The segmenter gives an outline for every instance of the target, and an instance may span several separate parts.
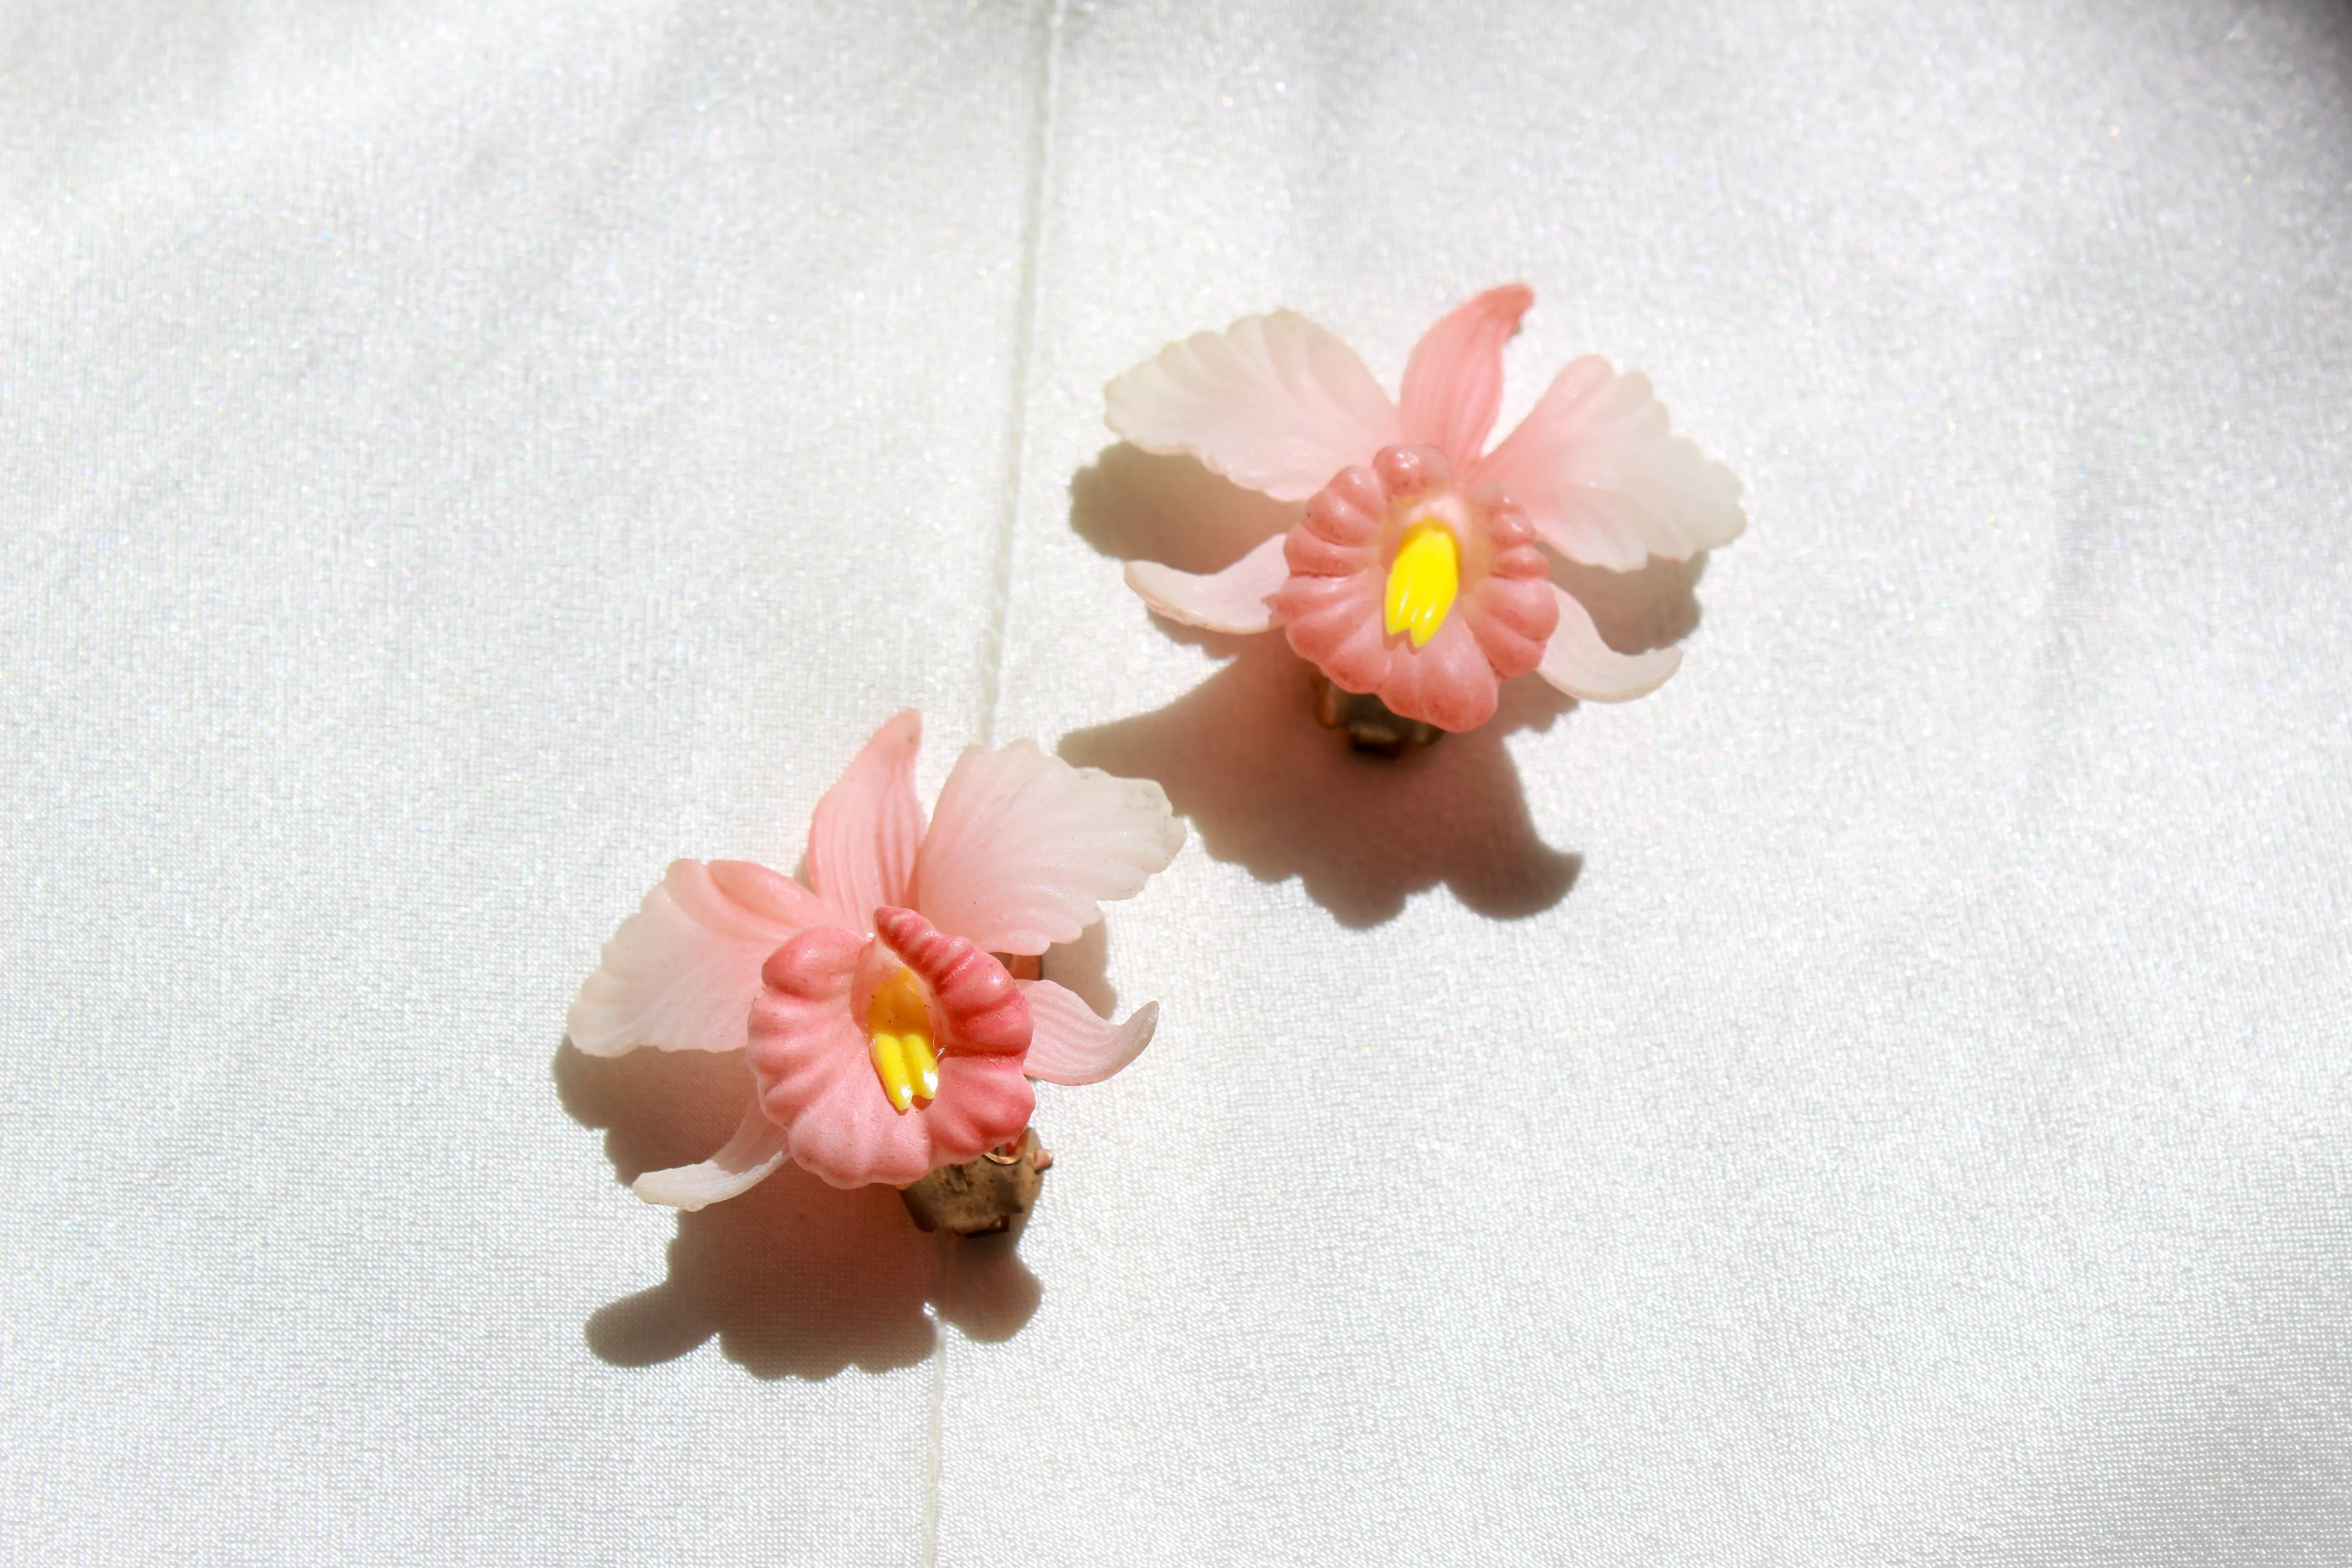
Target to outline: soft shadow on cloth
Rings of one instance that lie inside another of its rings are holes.
[[[1389,762],[1360,754],[1314,720],[1310,667],[1292,654],[1280,633],[1230,638],[1152,618],[1163,634],[1230,659],[1225,668],[1165,709],[1065,736],[1059,751],[1069,762],[1160,782],[1176,810],[1191,818],[1209,853],[1271,882],[1298,876],[1309,895],[1348,927],[1369,928],[1396,916],[1411,895],[1444,883],[1466,907],[1495,918],[1523,918],[1555,907],[1576,882],[1581,857],[1548,847],[1536,833],[1505,737],[1521,729],[1545,730],[1579,705],[1531,676],[1507,683],[1495,721]],[[1302,510],[1235,487],[1188,458],[1155,457],[1121,442],[1073,479],[1071,527],[1099,552],[1121,560],[1150,558],[1189,572],[1215,571],[1295,521]],[[1677,642],[1696,626],[1701,560],[1622,574],[1559,564],[1554,577],[1584,603],[1610,645],[1631,653]]]
[[[776,1173],[739,1197],[678,1217],[665,1281],[599,1309],[584,1326],[590,1349],[614,1366],[646,1366],[677,1359],[717,1337],[725,1356],[759,1378],[826,1379],[853,1364],[870,1373],[913,1365],[931,1354],[935,1342],[933,1313],[977,1342],[1006,1340],[1026,1324],[1043,1299],[1041,1284],[1016,1256],[1017,1233],[964,1240],[917,1231],[896,1191],[883,1184],[842,1192],[788,1162]],[[565,1110],[583,1125],[606,1129],[605,1152],[619,1180],[705,1158],[731,1132],[751,1089],[741,1054],[641,1049],[612,1058],[587,1057],[564,1041],[551,1070]]]

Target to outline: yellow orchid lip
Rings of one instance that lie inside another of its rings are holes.
[[[939,1092],[938,1058],[933,1047],[931,1021],[920,980],[903,965],[874,993],[865,1022],[873,1066],[887,1100],[898,1113],[903,1114],[918,1104],[928,1104]]]
[[[1451,527],[1435,518],[1424,518],[1405,530],[1389,572],[1385,595],[1384,626],[1388,635],[1406,634],[1416,649],[1423,647],[1442,626],[1458,596],[1460,582],[1460,548]]]

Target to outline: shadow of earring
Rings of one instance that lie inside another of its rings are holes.
[[[1351,928],[1369,928],[1396,916],[1410,895],[1444,884],[1471,909],[1499,918],[1523,918],[1554,907],[1574,884],[1581,858],[1551,849],[1536,835],[1504,737],[1511,729],[1544,725],[1572,704],[1538,683],[1517,682],[1505,689],[1505,715],[1484,728],[1387,759],[1359,753],[1317,722],[1312,669],[1276,636],[1244,640],[1230,663],[1178,700],[1154,712],[1066,735],[1059,751],[1071,763],[1160,781],[1175,809],[1190,818],[1208,853],[1270,882],[1299,877],[1310,897]]]
[[[614,1366],[646,1366],[674,1360],[717,1338],[725,1357],[756,1377],[824,1380],[853,1365],[872,1373],[917,1364],[932,1352],[939,1321],[980,1342],[1006,1340],[1026,1324],[1042,1300],[1042,1286],[1013,1250],[1018,1230],[973,1241],[919,1232],[891,1186],[835,1189],[790,1162],[743,1194],[699,1211],[679,1213],[666,1279],[592,1313],[583,1331],[593,1353]],[[701,1159],[726,1139],[750,1095],[751,1079],[740,1053],[635,1051],[618,1058],[589,1058],[565,1041],[551,1067],[563,1107],[582,1125],[606,1129],[605,1150],[619,1180]]]

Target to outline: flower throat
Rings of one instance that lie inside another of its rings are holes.
[[[900,1114],[936,1097],[939,1088],[938,1060],[931,1037],[931,1024],[922,985],[911,970],[902,965],[875,991],[865,1019],[874,1069],[893,1109]]]

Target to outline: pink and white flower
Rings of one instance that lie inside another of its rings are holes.
[[[614,1057],[638,1047],[747,1052],[755,1090],[735,1136],[705,1163],[640,1175],[634,1189],[647,1201],[694,1210],[747,1191],[791,1158],[837,1187],[908,1183],[1017,1139],[1034,1106],[1030,1079],[1066,1084],[1097,1083],[1128,1066],[1149,1042],[1158,1020],[1155,1002],[1116,1026],[1097,1017],[1075,993],[1046,980],[1016,980],[994,954],[1040,954],[1100,919],[1099,901],[1131,896],[1180,849],[1185,834],[1159,784],[1069,766],[1024,740],[994,751],[968,747],[950,772],[928,827],[912,786],[920,717],[910,710],[883,725],[815,808],[806,854],[808,886],[751,862],[677,860],[612,939],[569,1012],[568,1036],[583,1054]]]
[[[1550,580],[1538,541],[1572,561],[1622,572],[1720,547],[1744,531],[1736,477],[1671,430],[1647,380],[1586,355],[1563,368],[1524,421],[1491,452],[1484,449],[1500,405],[1502,351],[1534,297],[1517,283],[1487,290],[1441,319],[1416,345],[1393,403],[1353,352],[1320,325],[1285,310],[1176,342],[1107,386],[1107,420],[1120,436],[1149,452],[1191,455],[1236,484],[1308,507],[1302,521],[1216,574],[1192,575],[1150,561],[1129,563],[1126,579],[1157,613],[1186,624],[1238,635],[1284,627],[1293,647],[1344,689],[1378,695],[1395,712],[1455,731],[1474,728],[1494,713],[1501,681],[1532,670],[1570,696],[1623,701],[1655,689],[1680,666],[1679,648],[1623,656],[1605,645],[1584,607]]]

